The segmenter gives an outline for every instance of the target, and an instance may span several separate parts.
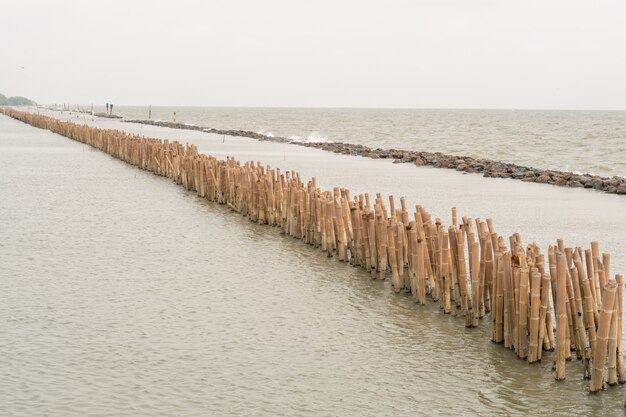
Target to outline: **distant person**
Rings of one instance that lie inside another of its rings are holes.
[[[109,103],[106,103],[106,112],[108,115],[109,111]]]
[[[110,104],[110,114],[113,114],[113,104]]]

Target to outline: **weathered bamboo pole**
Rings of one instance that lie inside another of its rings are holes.
[[[608,353],[608,375],[607,384],[612,387],[618,383],[617,376],[617,303],[615,300],[613,303],[611,316],[609,330]]]
[[[390,265],[392,274],[392,284],[395,292],[398,293],[401,291],[401,285],[400,278],[398,272],[398,268],[396,256],[396,240],[394,236],[395,225],[393,224],[388,227]]]
[[[557,328],[556,345],[557,354],[556,357],[556,381],[565,379],[565,362],[567,353],[570,349],[570,344],[566,337],[568,322],[567,324],[566,301],[567,296],[566,283],[566,260],[564,253],[556,253],[557,267],[557,279],[556,302],[556,324]]]
[[[420,249],[418,242],[418,235],[417,228],[415,227],[410,230],[410,243],[411,250],[409,258],[410,258],[409,274],[410,280],[410,286],[409,288],[414,302],[417,302],[418,298],[417,292],[418,284],[418,270],[418,253]]]
[[[451,311],[451,287],[452,289],[450,263],[449,265],[450,254],[448,237],[447,233],[443,230],[442,239],[442,270],[443,292],[444,290],[443,299],[443,309],[445,314],[449,314]]]
[[[597,335],[596,346],[592,363],[592,375],[590,387],[590,393],[598,392],[604,388],[604,372],[606,360],[611,318],[613,311],[613,306],[615,299],[616,289],[616,285],[614,281],[610,281],[604,288],[602,296],[602,308],[600,312],[600,318]]]
[[[537,360],[542,360],[542,350],[550,350],[554,350],[555,346],[553,324],[550,311],[550,293],[551,279],[547,274],[543,274],[542,278],[541,291],[540,323],[540,336],[539,343],[543,342],[543,349],[540,346],[538,350]]]
[[[369,241],[370,263],[370,268],[371,277],[375,279],[378,262],[378,257],[376,233],[376,222],[374,218],[370,217],[368,221],[368,235]]]
[[[543,322],[540,321],[541,317],[541,289],[542,277],[540,273],[537,269],[533,268],[531,273],[532,277],[531,294],[531,307],[530,330],[528,362],[534,363],[540,360],[539,352],[541,348],[540,340],[540,323],[545,324],[545,317]]]
[[[472,292],[472,318],[471,327],[478,327],[480,312],[479,302],[480,292],[480,263],[479,242],[473,242],[472,247],[470,263],[473,266],[470,268],[471,272]]]
[[[582,351],[583,367],[583,378],[588,379],[590,372],[591,350],[584,323],[584,314],[582,310],[582,301],[581,303],[581,310],[576,312],[576,319],[578,335],[578,339],[580,347]],[[576,277],[576,273],[572,278]]]
[[[472,323],[472,315],[470,294],[468,287],[466,270],[464,240],[464,235],[462,230],[457,230],[456,233],[457,255],[458,259],[457,266],[459,273],[459,285],[460,285],[462,301],[461,302],[464,314],[466,319],[465,322],[466,327],[471,327]]]
[[[494,321],[495,327],[494,338],[494,342],[501,343],[504,341],[504,306],[505,305],[504,298],[504,288],[503,284],[504,280],[504,271],[503,254],[499,251],[496,255],[496,274],[495,291],[496,295],[495,300],[495,317]]]
[[[573,285],[569,267],[567,265],[567,260],[566,262],[566,269],[567,291],[568,299],[567,299],[569,326],[570,324],[570,338],[575,348],[577,357],[580,360],[583,356],[583,347],[581,339],[582,329],[579,329],[579,323],[578,318],[582,318],[582,317],[577,310],[573,287]]]
[[[419,304],[423,305],[425,304],[426,294],[425,281],[426,283],[426,271],[425,264],[428,262],[427,257],[427,253],[426,244],[423,240],[418,242],[417,259],[417,297]]]
[[[511,253],[507,250],[504,254],[503,262],[504,266],[504,294],[505,292],[504,324],[505,328],[504,332],[505,338],[504,343],[506,348],[515,349],[516,321],[517,308],[515,302],[515,281],[512,263]]]
[[[617,359],[617,381],[621,384],[626,383],[626,376],[624,373],[624,353],[622,350],[622,291],[624,287],[624,278],[619,274],[615,276],[615,282],[617,286],[615,297],[617,305],[617,353],[616,351]]]
[[[585,253],[585,261],[587,274],[590,285],[595,303],[594,311],[597,313],[601,305],[601,294],[599,285],[594,269],[592,253],[590,249],[586,249],[584,253]],[[595,315],[596,322],[598,322],[598,314]]]
[[[455,228],[451,226],[448,230],[448,234],[450,247],[450,259],[452,283],[453,287],[453,293],[454,305],[452,309],[452,315],[456,317],[457,315],[457,311],[459,307],[463,308],[460,283],[459,282],[458,259],[458,248],[456,238],[456,232]]]
[[[529,281],[529,272],[528,267],[523,267],[520,269],[519,300],[517,330],[517,337],[516,342],[518,358],[526,359],[528,355],[528,341],[527,337],[528,331],[527,323],[528,307]]]
[[[518,349],[519,347],[518,342],[520,327],[520,292],[521,272],[521,268],[519,264],[519,257],[515,256],[511,260],[516,263],[512,267],[512,271],[514,294],[514,299],[513,304],[512,311],[514,311],[514,320],[512,326],[512,347],[516,353],[519,353]]]

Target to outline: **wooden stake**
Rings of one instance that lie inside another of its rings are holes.
[[[617,285],[616,291],[617,317],[617,350],[616,354],[617,358],[617,376],[619,384],[623,384],[626,382],[626,378],[624,366],[624,360],[622,346],[622,313],[623,315],[622,307],[623,277],[619,274],[615,276],[616,285]]]
[[[565,380],[565,359],[570,348],[570,344],[566,337],[568,322],[567,324],[566,301],[567,296],[566,283],[566,261],[564,253],[556,253],[557,263],[557,271],[556,312],[556,323],[557,327],[556,346],[557,353],[556,362],[556,381]]]
[[[590,389],[592,393],[600,391],[604,388],[604,373],[607,351],[613,306],[615,300],[616,288],[616,282],[610,281],[605,287],[602,296],[602,308],[600,312],[600,318],[597,335],[596,347],[594,351],[592,374]]]
[[[532,273],[531,299],[530,336],[528,362],[534,363],[540,360],[539,352],[541,347],[540,342],[540,323],[545,324],[545,316],[543,322],[540,321],[541,299],[541,289],[542,277],[538,270],[537,271],[534,267]]]

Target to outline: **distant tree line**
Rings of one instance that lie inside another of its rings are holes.
[[[22,105],[33,105],[37,104],[33,101],[27,98],[19,96],[13,97],[8,97],[8,98],[2,94],[0,94],[0,106],[3,105],[19,106]]]

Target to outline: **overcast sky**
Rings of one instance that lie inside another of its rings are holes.
[[[626,109],[626,0],[589,0],[497,1],[481,0],[333,1],[149,0],[52,1],[0,0],[0,92],[6,95],[23,95],[42,103],[104,103],[152,105],[364,107]]]

